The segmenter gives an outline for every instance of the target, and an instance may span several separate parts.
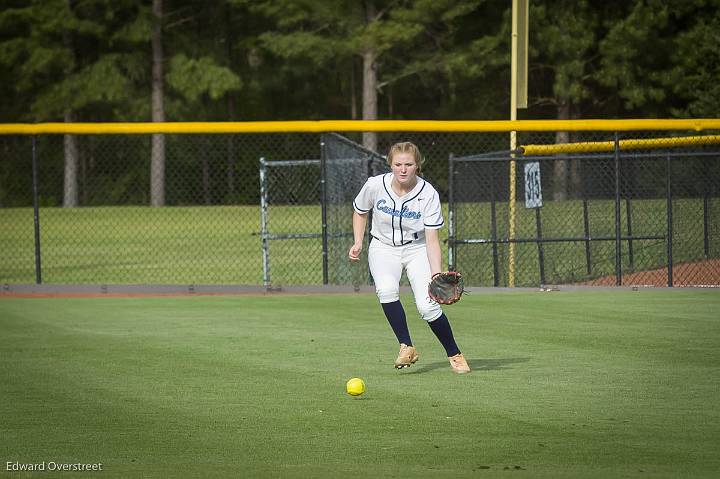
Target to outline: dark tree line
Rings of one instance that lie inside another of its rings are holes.
[[[509,112],[511,1],[493,0],[0,0],[1,122],[92,121],[232,121],[314,119],[508,119]],[[530,0],[529,106],[518,114],[521,119],[717,117],[720,104],[720,0],[644,0],[593,2],[585,0]],[[157,134],[152,141],[152,205],[164,204],[164,138]],[[65,205],[77,205],[77,143],[71,136],[65,138]],[[362,140],[372,149],[377,139],[369,132]]]

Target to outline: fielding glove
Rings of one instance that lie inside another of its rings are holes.
[[[430,298],[438,303],[448,305],[459,301],[464,291],[464,282],[462,276],[459,272],[451,271],[434,274],[428,288],[428,294]]]

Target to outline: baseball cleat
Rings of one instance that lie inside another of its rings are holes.
[[[417,362],[419,357],[414,347],[401,343],[400,346],[400,350],[397,358],[394,364],[396,369],[400,369],[408,367]]]
[[[449,361],[452,368],[455,373],[462,374],[472,372],[467,362],[462,353],[449,357]]]

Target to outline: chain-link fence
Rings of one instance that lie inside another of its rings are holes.
[[[389,171],[385,158],[337,134],[327,134],[322,137],[323,153],[323,213],[324,235],[327,239],[324,249],[327,259],[325,280],[332,284],[352,284],[356,286],[369,283],[371,279],[368,266],[366,262],[351,265],[348,260],[348,252],[354,241],[352,223],[353,209],[352,202],[368,178]],[[368,251],[369,232],[365,237],[364,252]]]
[[[320,159],[268,161],[263,158],[260,162],[261,206],[261,227],[263,270],[263,284],[267,287],[278,287],[283,284],[320,284],[323,279],[323,234],[319,231],[322,223],[321,164]]]
[[[59,136],[17,137],[0,136],[0,216],[3,227],[0,233],[0,283],[113,284],[263,284],[260,228],[258,159],[278,160],[319,157],[319,135],[164,135],[164,179],[151,185],[152,135],[77,135],[72,137],[73,146],[68,148],[68,137]],[[33,151],[37,166],[38,240],[35,244],[33,201]],[[165,207],[150,207],[153,191],[162,187]],[[68,202],[68,189],[76,190],[76,198]],[[71,179],[66,178],[69,162],[75,173]]]
[[[565,284],[682,286],[717,285],[720,281],[720,198],[720,153],[716,146],[706,146],[703,139],[689,140],[679,148],[677,139],[663,138],[618,141],[616,152],[614,140],[586,134],[594,140],[590,143],[553,145],[542,148],[527,147],[525,151],[537,151],[548,156],[515,155],[505,152],[450,158],[450,262],[464,273],[470,284],[497,286],[528,286]],[[610,148],[609,152],[588,152]],[[559,149],[570,153],[553,154]]]
[[[367,264],[350,265],[346,256],[353,241],[352,218],[352,201],[368,177],[388,170],[383,157],[338,134],[326,134],[321,137],[321,159],[273,161],[261,160],[260,174],[261,192],[261,233],[263,240],[263,279],[266,287],[277,287],[287,284],[351,284],[357,286],[371,281]]]
[[[75,284],[246,284],[250,285],[349,284],[365,283],[366,270],[349,268],[345,259],[351,240],[351,202],[367,175],[380,171],[337,159],[377,157],[344,140],[306,133],[266,134],[164,134],[164,149],[153,148],[153,135],[80,135],[0,136],[0,282],[8,284],[36,283]],[[452,216],[454,232],[441,230],[444,251],[452,256],[452,264],[467,275],[471,285],[513,284],[517,286],[548,284],[616,284],[618,263],[623,284],[642,284],[658,269],[673,276],[673,284],[719,284],[718,170],[720,150],[716,144],[696,147],[669,143],[670,148],[622,149],[617,180],[614,153],[563,152],[553,156],[530,148],[515,160],[516,220],[510,232],[510,155],[496,153],[508,149],[508,133],[378,132],[378,152],[383,155],[395,141],[414,141],[425,155],[424,176],[435,185]],[[613,142],[613,133],[519,132],[518,145],[537,146],[594,141]],[[524,208],[525,164],[538,162],[543,205],[539,210]],[[265,161],[266,216],[262,215],[259,159]],[[648,134],[624,133],[623,138],[668,136],[667,131]],[[479,154],[491,155],[483,161],[463,161]],[[347,138],[359,144],[361,133],[350,133]],[[328,169],[323,183],[321,158]],[[620,185],[620,202],[616,201],[616,180]],[[149,206],[160,196],[163,207]],[[161,176],[153,165],[162,159]],[[297,236],[280,240],[266,235]],[[668,172],[671,202],[666,198]],[[352,154],[342,151],[342,145],[350,145]],[[683,280],[689,267],[692,281]],[[615,261],[619,244],[620,262]]]

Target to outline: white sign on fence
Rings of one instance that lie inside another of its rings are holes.
[[[535,208],[542,207],[542,194],[541,185],[540,166],[539,162],[529,162],[524,165],[525,183],[525,204],[526,208]]]

